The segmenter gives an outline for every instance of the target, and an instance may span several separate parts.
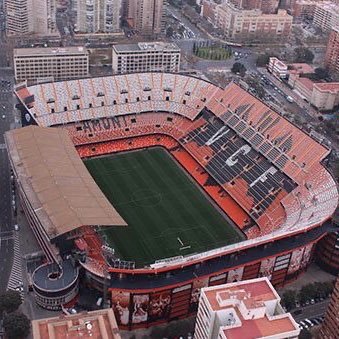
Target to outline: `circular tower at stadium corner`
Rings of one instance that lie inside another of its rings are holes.
[[[48,263],[40,266],[34,271],[32,279],[33,279],[33,287],[36,303],[43,308],[51,310],[58,310],[62,308],[62,305],[66,304],[73,300],[78,295],[79,287],[79,272],[78,268],[74,266],[71,260],[65,260],[59,264],[53,263]]]

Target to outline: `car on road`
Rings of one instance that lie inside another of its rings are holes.
[[[299,323],[302,327],[303,329],[307,329],[310,327],[303,321],[299,321]]]
[[[14,225],[14,230],[17,231],[19,231],[19,225],[17,224]]]
[[[310,327],[313,327],[314,325],[314,323],[310,321],[310,320],[306,318],[307,319],[302,320]]]

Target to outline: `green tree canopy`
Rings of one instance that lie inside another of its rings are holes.
[[[286,290],[283,295],[282,298],[282,303],[286,308],[288,311],[294,308],[295,308],[296,304],[296,291],[294,290]]]
[[[319,67],[314,70],[314,72],[318,79],[321,80],[327,78],[329,75],[329,71],[324,68]]]
[[[6,291],[6,292],[0,295],[0,314],[1,314],[5,311],[6,313],[10,313],[13,312],[18,309],[22,302],[20,294],[18,291]]]
[[[19,339],[26,338],[28,335],[30,331],[30,320],[22,313],[17,312],[19,313],[14,312],[16,313],[11,313],[6,315],[4,318],[3,325],[5,330],[6,336],[10,339]]]
[[[256,66],[259,67],[263,67],[267,65],[268,65],[270,56],[267,54],[260,54],[257,58],[256,62]]]
[[[246,68],[242,63],[236,62],[232,65],[231,71],[235,74],[239,73],[242,76],[244,76],[246,72],[247,69]]]
[[[304,47],[299,47],[294,50],[295,58],[295,62],[306,63],[312,63],[314,58],[314,54],[308,49]]]

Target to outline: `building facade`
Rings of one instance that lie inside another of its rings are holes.
[[[144,43],[120,45],[114,45],[112,51],[112,64],[113,72],[117,74],[126,73],[152,71],[179,72],[180,67],[180,50],[178,46],[173,43],[153,42],[151,43]]]
[[[233,39],[247,39],[252,38],[256,40],[268,39],[272,40],[277,39],[286,38],[290,33],[292,25],[293,17],[286,12],[286,10],[278,10],[278,14],[264,14],[260,9],[250,10],[242,10],[237,8],[232,4],[226,3],[216,7],[216,25],[223,30],[226,37]]]
[[[337,26],[332,28],[329,38],[326,51],[325,60],[325,64],[331,73],[335,73],[335,74],[339,75],[339,25]]]
[[[323,339],[327,339],[338,338],[339,336],[339,278],[337,278],[328,308],[325,317],[322,327],[320,331],[320,337]]]
[[[5,0],[6,30],[6,34],[9,36],[18,36],[32,34],[39,36],[57,35],[56,18],[56,5],[55,0]]]
[[[333,274],[337,274],[339,271],[339,231],[330,233],[326,236],[318,243],[317,248],[317,254],[316,258],[318,263],[321,267],[327,271],[331,272]]]
[[[164,19],[166,0],[128,0],[127,4],[128,8],[127,14],[128,16],[127,21],[132,28],[138,31],[139,34],[144,35],[157,35],[161,34],[164,30]]]
[[[300,330],[290,313],[285,313],[280,303],[280,298],[268,279],[266,277],[211,287],[201,288],[194,339],[212,339],[216,338],[220,339],[233,338],[248,338],[250,333],[252,338],[273,338],[277,339],[290,338],[298,338]]]
[[[287,65],[275,57],[271,57],[269,58],[268,71],[271,73],[275,76],[280,79],[282,78],[286,78],[287,76],[288,71],[287,69]]]
[[[112,33],[120,31],[120,20],[121,0],[84,0],[82,1],[77,1],[76,10],[77,14],[76,27],[77,32],[90,33]]]
[[[332,2],[322,2],[317,4],[315,8],[313,20],[313,24],[318,27],[324,31],[329,31],[334,27],[338,25],[339,21],[339,5],[336,4]]]
[[[17,82],[26,81],[34,81],[48,79],[60,80],[65,79],[71,79],[85,77],[89,76],[89,55],[87,49],[83,47],[69,47],[65,48],[34,48],[14,49],[14,64],[15,78]]]

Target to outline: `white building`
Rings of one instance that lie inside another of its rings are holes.
[[[83,47],[68,47],[66,48],[26,48],[14,49],[14,64],[15,78],[17,82],[26,81],[24,80],[30,81],[61,80],[88,77],[89,73],[89,55],[87,50]]]
[[[109,33],[118,32],[120,29],[120,20],[121,0],[78,0],[76,6],[77,17],[76,26],[77,31],[85,33]]]
[[[5,4],[6,26],[6,34],[9,36],[19,36],[31,34],[38,36],[57,35],[56,18],[56,5],[55,0],[5,0]]]
[[[237,338],[241,339],[256,338],[267,338],[281,339],[285,338],[294,339],[298,338],[300,330],[290,313],[286,313],[281,306],[279,296],[269,281],[267,277],[254,279],[210,287],[202,288],[200,297],[195,330],[195,339],[220,339]]]
[[[180,67],[180,49],[175,43],[153,42],[144,43],[130,44],[124,44],[114,45],[112,51],[112,64],[113,72],[118,74],[123,73],[141,72],[150,71],[178,72]]]
[[[320,28],[324,31],[330,31],[331,29],[339,24],[339,5],[332,2],[321,2],[316,5],[313,19],[313,23],[314,25],[319,27]]]
[[[271,73],[275,76],[280,79],[285,78],[287,77],[288,69],[287,65],[275,57],[271,57],[269,58],[268,71]]]

